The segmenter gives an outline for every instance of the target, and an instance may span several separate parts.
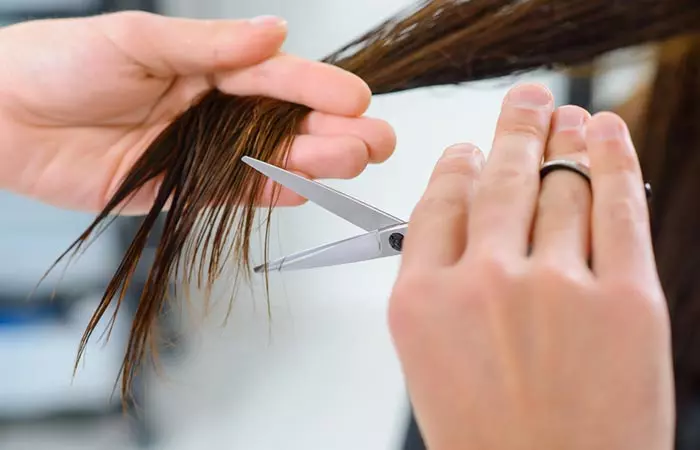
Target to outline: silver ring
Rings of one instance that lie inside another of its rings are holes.
[[[557,170],[567,170],[578,174],[584,178],[590,185],[591,182],[590,171],[589,167],[582,163],[576,161],[563,159],[549,161],[542,165],[540,171],[540,179],[543,179],[547,175]]]
[[[589,167],[582,163],[576,161],[563,159],[549,161],[542,165],[540,171],[540,178],[541,180],[550,173],[557,170],[566,170],[577,173],[585,179],[590,185],[591,183],[590,171]],[[645,181],[644,186],[647,202],[650,203],[652,199],[652,188],[650,183],[646,182]]]

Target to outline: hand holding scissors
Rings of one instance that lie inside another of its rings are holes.
[[[448,148],[410,220],[403,248],[401,269],[390,302],[389,323],[404,370],[417,420],[430,450],[465,449],[670,450],[673,445],[674,422],[672,362],[666,302],[657,275],[651,241],[648,210],[638,158],[624,122],[614,114],[602,113],[592,117],[579,107],[567,106],[554,110],[551,94],[541,86],[525,85],[512,89],[505,99],[488,161],[471,145]],[[542,170],[542,161],[569,160],[567,171],[560,165]],[[590,170],[569,170],[574,167],[590,166]]]
[[[554,110],[552,95],[538,85],[522,85],[511,90],[504,101],[488,163],[473,145],[450,147],[437,164],[426,191],[407,223],[333,190],[254,161],[248,163],[303,196],[367,230],[366,234],[274,261],[267,270],[308,268],[402,254],[401,268],[390,302],[389,324],[402,365],[419,425],[430,450],[481,449],[656,450],[673,448],[673,387],[669,327],[664,296],[656,273],[644,187],[636,153],[623,120],[608,112],[591,117],[586,111],[569,105]]]

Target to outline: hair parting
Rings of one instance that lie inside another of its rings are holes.
[[[96,326],[116,300],[111,326],[159,215],[166,211],[165,225],[136,312],[121,373],[122,396],[128,393],[135,369],[148,351],[157,318],[167,299],[170,282],[180,267],[184,285],[194,282],[198,288],[209,288],[222,273],[223,267],[232,259],[242,277],[250,274],[250,238],[254,228],[253,221],[267,180],[239,160],[245,155],[284,167],[292,141],[310,110],[304,106],[262,97],[242,97],[211,90],[175,119],[151,144],[131,168],[108,203],[59,261],[70,252],[78,252],[141,187],[151,180],[162,180],[150,211],[145,216],[80,341],[76,367]],[[456,84],[511,75],[542,68],[567,68],[587,63],[609,51],[661,41],[700,30],[700,2],[693,0],[423,0],[392,17],[321,60],[354,73],[367,82],[374,96],[420,88]],[[274,202],[268,210],[264,255],[268,254],[269,218]]]

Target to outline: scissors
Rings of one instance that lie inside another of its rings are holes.
[[[299,195],[329,211],[364,230],[365,233],[353,237],[323,245],[286,256],[254,268],[254,272],[298,270],[347,264],[393,256],[401,254],[403,240],[409,223],[323,184],[300,176],[262,161],[244,156],[242,161],[277,183],[295,192]]]
[[[408,223],[361,201],[318,182],[310,180],[259,160],[244,156],[242,161],[274,181],[351,223],[365,230],[364,234],[320,246],[286,256],[254,268],[254,272],[258,273],[266,269],[270,271],[281,271],[306,269],[346,264],[393,256],[401,254],[403,241],[408,227]],[[576,172],[582,176],[590,183],[590,175],[587,166],[567,160],[555,160],[544,164],[539,172],[541,178],[555,170],[568,170]],[[650,183],[644,183],[647,201],[651,202],[652,192]]]

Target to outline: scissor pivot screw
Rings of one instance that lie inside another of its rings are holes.
[[[401,252],[402,250],[402,245],[404,237],[403,234],[399,233],[392,233],[389,237],[389,243],[392,248],[397,251]]]

